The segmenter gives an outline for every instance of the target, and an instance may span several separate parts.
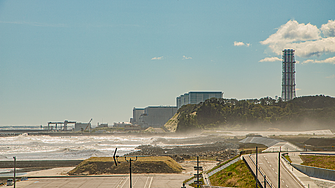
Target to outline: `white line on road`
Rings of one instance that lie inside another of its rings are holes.
[[[124,187],[125,184],[129,178],[128,176],[126,179],[125,177],[123,183],[121,180],[120,185],[121,183],[120,187],[119,185],[117,186],[121,188]]]
[[[152,176],[149,184],[147,188],[151,188],[152,180],[153,182],[153,178]]]
[[[146,188],[150,177],[148,176],[145,183],[144,188]]]

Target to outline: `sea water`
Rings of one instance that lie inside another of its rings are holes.
[[[109,136],[49,136],[47,135],[39,136],[19,135],[21,136],[5,137],[0,137],[0,161],[13,160],[13,155],[19,160],[56,160],[86,159],[90,157],[112,157],[116,148],[118,148],[117,155],[121,156],[125,154],[136,150],[136,147],[143,144],[147,145],[152,143],[155,138],[149,137],[123,136],[117,136],[113,135]]]

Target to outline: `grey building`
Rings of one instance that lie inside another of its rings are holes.
[[[162,127],[168,120],[174,116],[177,111],[177,107],[175,106],[149,106],[145,108],[142,114],[140,114],[136,124],[140,125],[143,128],[152,127],[157,128]],[[135,115],[133,118],[134,121],[135,117]],[[136,115],[138,115],[137,113],[136,111]]]
[[[183,94],[176,98],[177,106],[178,110],[181,106],[185,105],[190,104],[197,104],[211,98],[223,98],[223,92],[213,92],[210,91],[206,92],[191,92]]]
[[[131,124],[136,125],[134,124],[139,124],[140,120],[139,119],[142,114],[144,114],[144,110],[146,109],[142,108],[135,108],[134,106],[133,111],[133,117],[131,119]]]
[[[76,122],[75,125],[74,131],[81,131],[90,130],[91,128],[91,123],[80,123]]]

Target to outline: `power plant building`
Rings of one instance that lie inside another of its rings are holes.
[[[285,49],[284,51],[283,49],[282,66],[282,99],[283,101],[287,101],[291,100],[296,97],[295,86],[295,61],[294,54],[295,50],[291,49]]]
[[[133,111],[133,117],[131,118],[131,122],[133,125],[138,124],[139,124],[140,120],[139,119],[142,114],[144,114],[145,109],[143,108],[135,108],[134,106]]]
[[[223,98],[223,92],[188,92],[190,93],[185,93],[185,94],[180,96],[176,98],[177,106],[178,110],[181,106],[185,105],[190,104],[197,104],[211,98]]]
[[[177,111],[177,107],[175,106],[149,106],[145,108],[144,109],[142,114],[139,114],[143,111],[139,110],[142,108],[134,108],[133,113],[133,126],[135,123],[139,125],[143,128],[153,127],[154,128],[159,128],[163,126],[168,120],[174,116]],[[136,117],[139,115],[138,120]]]

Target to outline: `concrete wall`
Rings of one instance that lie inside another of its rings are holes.
[[[142,116],[142,120],[139,121],[142,121],[138,124],[142,126],[142,128],[152,127],[157,128],[161,127],[171,118],[172,118],[177,111],[177,107],[173,106],[172,107],[168,106],[150,106],[146,108],[144,114],[147,114],[144,116]]]
[[[53,167],[70,167],[75,166],[82,162],[84,160],[41,160],[23,161],[19,160],[17,161],[16,162],[16,167],[19,168],[24,168],[41,167],[45,167],[49,168]],[[0,161],[0,168],[13,168],[13,161]]]
[[[132,122],[131,122],[134,126],[134,124],[138,124],[140,123],[140,119],[139,119],[142,114],[144,114],[144,108],[133,108],[133,115]]]
[[[74,131],[85,131],[85,128],[87,130],[91,129],[91,124],[85,123],[77,123],[76,122]]]
[[[330,180],[335,181],[335,170],[326,169],[313,167],[309,166],[294,164],[290,164],[293,166],[298,170],[307,175],[310,176],[318,178]]]

